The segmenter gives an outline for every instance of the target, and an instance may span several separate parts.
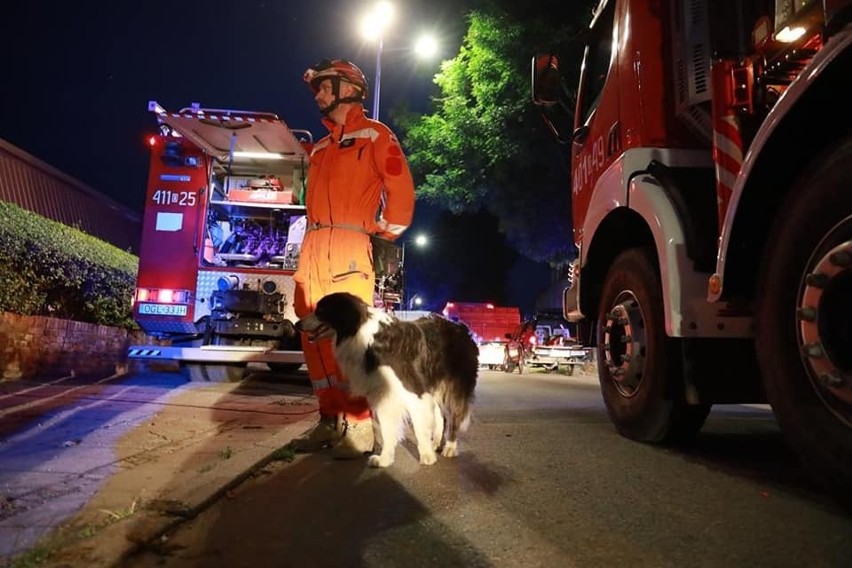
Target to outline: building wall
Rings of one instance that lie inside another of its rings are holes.
[[[132,332],[119,328],[39,316],[29,316],[0,312],[0,381],[22,379],[45,378],[69,376],[92,376],[100,378],[125,371],[127,366],[127,347],[134,342],[144,343],[149,340],[140,332]]]
[[[77,180],[0,138],[0,200],[11,203],[50,219],[79,229],[119,248],[137,255],[141,230],[141,216]]]

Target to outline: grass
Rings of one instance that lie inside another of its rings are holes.
[[[99,510],[107,515],[106,521],[98,523],[89,523],[81,528],[70,531],[64,531],[60,529],[43,539],[29,550],[12,559],[7,568],[34,568],[43,564],[56,552],[72,543],[93,537],[105,528],[122,519],[132,516],[137,510],[138,500],[134,500],[128,507],[117,511]]]
[[[294,460],[296,456],[296,453],[294,449],[288,445],[283,446],[274,451],[270,456],[272,461],[283,461],[290,462]]]
[[[50,556],[55,548],[49,545],[40,545],[12,559],[9,565],[9,568],[33,568],[39,566],[49,559]]]
[[[231,459],[234,455],[234,451],[229,445],[218,452],[218,456],[219,460],[227,460]],[[217,463],[216,462],[212,463],[208,463],[199,468],[199,473],[205,473],[210,471],[216,467]]]

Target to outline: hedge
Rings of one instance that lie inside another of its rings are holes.
[[[0,306],[0,310],[25,315],[38,315],[132,329],[137,328],[132,318],[131,301],[135,286],[138,262],[138,257],[74,228],[45,218],[13,204],[0,201]]]

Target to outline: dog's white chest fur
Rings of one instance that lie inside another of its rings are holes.
[[[380,327],[380,323],[388,317],[380,311],[371,312],[371,316],[360,328],[356,335],[335,343],[334,352],[338,364],[348,380],[351,394],[365,397],[372,403],[376,398],[387,394],[388,389],[397,386],[392,384],[394,380],[398,383],[398,379],[391,369],[383,366],[367,371],[365,355]]]

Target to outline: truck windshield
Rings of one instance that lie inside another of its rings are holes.
[[[583,75],[579,86],[578,126],[585,124],[598,102],[609,71],[613,53],[614,19],[614,14],[616,2],[610,1],[604,6],[603,11],[595,21],[585,53],[583,63]]]

